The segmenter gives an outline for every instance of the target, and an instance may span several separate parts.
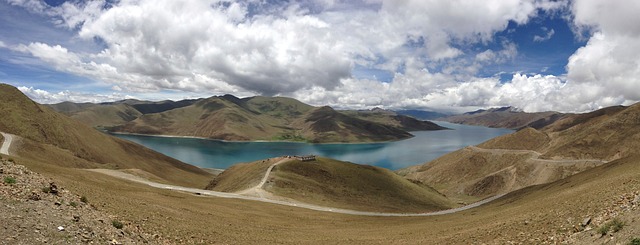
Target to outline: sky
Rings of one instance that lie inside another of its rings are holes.
[[[313,105],[328,105],[340,109],[367,109],[378,107],[389,109],[414,109],[444,112],[462,112],[491,107],[513,106],[528,112],[547,111],[584,112],[615,105],[631,105],[640,99],[640,1],[616,0],[585,0],[563,1],[537,0],[317,0],[294,1],[274,0],[249,0],[239,1],[217,0],[180,1],[172,0],[97,0],[93,1],[29,0],[0,0],[0,82],[13,85],[39,103],[76,102],[105,102],[131,98],[154,100],[199,98],[228,94],[244,97],[257,95],[292,97]]]

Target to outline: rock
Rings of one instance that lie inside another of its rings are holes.
[[[61,202],[57,201],[54,203],[56,206],[60,206],[63,204]]]
[[[27,198],[30,200],[37,201],[41,200],[41,197],[36,192],[32,191],[30,196]]]
[[[80,216],[78,215],[73,215],[73,219],[75,222],[79,222],[80,220]]]
[[[588,226],[591,222],[591,217],[586,217],[588,218],[585,218],[581,224],[582,227],[584,227]]]
[[[50,191],[49,193],[56,195],[58,195],[58,189],[57,185],[53,182],[51,182],[49,183],[50,187]]]
[[[58,231],[63,231],[66,229],[62,226],[59,226],[57,227]]]
[[[123,244],[119,242],[115,239],[111,239],[113,240],[109,243],[112,245],[120,245]]]

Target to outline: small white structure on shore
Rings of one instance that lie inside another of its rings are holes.
[[[308,155],[306,156],[296,156],[297,159],[304,162],[309,161],[314,161],[316,160],[316,156],[314,155]]]

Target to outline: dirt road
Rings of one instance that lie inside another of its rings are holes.
[[[538,158],[543,154],[537,151],[529,150],[520,150],[498,149],[490,149],[480,148],[476,146],[469,146],[466,148],[479,152],[484,152],[502,154],[509,154],[507,153],[516,154],[533,154],[529,160],[533,161],[549,163],[565,164],[580,163],[590,163],[603,164],[609,162],[604,160],[598,159],[542,159]]]
[[[13,135],[5,133],[0,132],[4,138],[4,140],[1,147],[0,148],[0,154],[10,155],[9,153],[9,149],[13,139]]]
[[[319,211],[336,213],[352,215],[371,216],[400,217],[423,216],[431,216],[449,214],[477,207],[497,199],[504,195],[498,195],[469,205],[453,209],[427,213],[395,213],[369,212],[343,209],[320,206],[298,202],[269,199],[261,197],[242,195],[244,194],[220,192],[172,185],[170,185],[154,182],[126,173],[117,170],[101,169],[92,169],[91,171],[106,174],[115,177],[148,185],[157,188],[184,192],[207,196],[212,196],[224,198],[233,198],[247,200],[258,201],[276,204],[304,208]]]

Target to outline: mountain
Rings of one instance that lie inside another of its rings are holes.
[[[61,165],[66,167],[97,168],[136,169],[149,173],[158,179],[191,186],[203,184],[203,180],[210,178],[210,174],[198,168],[163,155],[136,144],[107,135],[68,117],[54,111],[47,106],[40,105],[27,97],[14,87],[4,84],[0,84],[0,131],[16,135],[22,138],[20,156]]]
[[[494,138],[475,147],[469,147],[443,156],[428,163],[399,171],[403,175],[412,180],[421,181],[437,188],[440,192],[463,201],[473,200],[502,193],[506,193],[533,185],[553,182],[575,174],[634,154],[634,149],[640,146],[640,103],[630,107],[617,106],[603,109],[589,113],[573,115],[567,115],[551,124],[538,130],[531,128],[524,128],[514,133]]]
[[[190,105],[196,102],[196,100],[166,101],[155,102],[149,101],[143,101],[132,99],[118,101],[94,104],[95,103],[82,103],[64,102],[48,105],[55,110],[73,118],[85,124],[95,127],[106,128],[121,125],[133,120],[145,114],[161,112]]]
[[[107,127],[120,125],[135,119],[142,115],[142,113],[133,107],[127,104],[99,104],[85,103],[77,104],[69,102],[62,102],[62,103],[50,105],[53,109],[92,127]]]
[[[135,119],[109,129],[115,132],[160,135],[188,136],[237,141],[260,140],[279,140],[302,141],[318,143],[333,142],[359,142],[390,141],[403,139],[413,136],[406,131],[427,130],[439,130],[444,128],[430,122],[423,121],[389,112],[367,112],[337,111],[329,107],[314,107],[303,103],[294,99],[281,97],[260,97],[238,98],[231,95],[226,95],[201,99],[189,105],[156,113],[144,114]]]
[[[336,208],[366,211],[391,212],[424,212],[441,210],[451,208],[456,205],[429,186],[416,182],[412,182],[405,179],[387,169],[350,163],[327,158],[317,157],[315,161],[304,162],[296,159],[276,158],[232,166],[214,179],[207,188],[212,190],[241,193],[250,188],[259,184],[269,167],[277,163],[269,175],[262,189],[268,193],[259,196],[274,195],[276,199],[286,198],[301,202]]]
[[[371,121],[387,125],[389,125],[408,131],[417,131],[438,130],[447,129],[432,122],[419,120],[413,117],[400,114],[394,111],[388,110],[384,110],[379,108],[375,108],[370,110],[349,110],[341,111],[341,113],[364,120]]]
[[[441,113],[437,112],[420,110],[396,110],[395,112],[399,114],[399,115],[403,115],[412,117],[423,120],[435,120],[439,118],[443,118],[449,116],[448,114]]]
[[[512,107],[502,107],[500,108],[494,108],[486,110],[479,110],[458,115],[448,116],[436,119],[453,123],[483,126],[497,128],[503,128],[518,129],[526,127],[530,127],[538,129],[542,128],[566,116],[566,114],[555,112],[544,112],[530,113],[524,112]]]

